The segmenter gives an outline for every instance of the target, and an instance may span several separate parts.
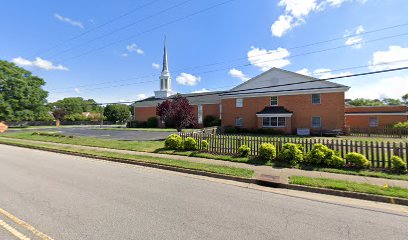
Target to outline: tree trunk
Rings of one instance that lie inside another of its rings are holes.
[[[56,121],[56,128],[59,128],[60,126],[60,120],[58,118]]]

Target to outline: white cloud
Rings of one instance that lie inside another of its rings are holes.
[[[408,47],[406,48],[399,46],[389,46],[388,50],[384,51],[378,51],[373,53],[372,60],[368,62],[371,66],[369,67],[370,69],[375,71],[396,68],[408,66]],[[397,63],[392,63],[392,62],[396,62]]]
[[[281,68],[286,66],[290,64],[290,62],[287,58],[290,54],[288,50],[284,48],[279,48],[275,50],[271,50],[261,49],[253,47],[251,47],[251,50],[247,53],[248,57],[248,61],[253,65],[259,67],[262,71],[266,71],[274,67]]]
[[[156,63],[152,63],[152,67],[155,69],[160,69],[160,64]]]
[[[295,26],[291,23],[293,23],[293,19],[291,16],[287,15],[280,15],[278,19],[272,24],[271,29],[272,34],[277,37],[282,37],[287,32]]]
[[[84,28],[84,24],[83,26],[82,22],[70,19],[70,18],[62,16],[56,13],[55,12],[54,17],[57,19],[63,22],[70,24],[70,25],[78,27],[82,29]]]
[[[403,76],[397,76],[385,78],[378,80],[371,81],[367,84],[364,84],[360,86],[351,87],[351,89],[346,93],[346,97],[354,99],[355,98],[360,98],[379,99],[388,97],[391,98],[399,98],[403,95],[408,92],[408,74]]]
[[[74,91],[77,93],[81,93],[80,89],[78,88],[74,88]]]
[[[55,65],[50,61],[38,57],[33,61],[28,60],[21,57],[16,57],[18,58],[13,58],[11,61],[17,65],[24,67],[35,67],[47,70],[63,70],[65,71],[70,70],[64,66],[60,65]]]
[[[351,48],[359,49],[362,47],[363,39],[361,36],[355,36],[356,35],[363,33],[365,30],[363,26],[361,25],[359,25],[354,32],[354,33],[347,30],[345,35],[344,36],[344,37],[348,37],[345,42],[346,45],[350,45],[353,47]],[[353,35],[355,35],[354,36],[350,36]]]
[[[182,85],[186,85],[193,86],[200,82],[201,78],[202,77],[192,75],[187,73],[181,73],[176,79],[177,83],[181,84]]]
[[[136,98],[136,100],[142,100],[147,98],[146,94],[138,94]]]
[[[208,92],[210,91],[205,88],[200,89],[202,90],[198,90],[191,92],[194,93],[203,93]]]
[[[144,51],[138,47],[137,46],[134,42],[133,44],[127,45],[126,48],[129,53],[135,52],[136,53],[140,55],[144,54]]]
[[[277,5],[285,8],[285,13],[279,16],[279,18],[272,24],[271,29],[272,34],[277,37],[281,37],[294,27],[298,26],[305,22],[306,17],[313,12],[317,12],[325,10],[328,7],[339,7],[345,2],[352,2],[354,1],[363,3],[367,0],[280,0]]]
[[[304,68],[303,69],[296,71],[296,73],[304,75],[310,76],[313,74],[308,70],[310,69]]]
[[[297,73],[302,74],[308,76],[314,77],[322,79],[331,78],[348,75],[352,74],[351,72],[347,72],[333,73],[334,72],[330,69],[326,68],[320,68],[313,71],[313,72],[306,68],[304,68],[296,72]]]
[[[300,18],[307,15],[316,8],[317,5],[316,0],[281,0],[278,4],[279,6],[284,7],[286,12],[291,14],[292,15],[297,18]]]
[[[237,69],[233,68],[234,69],[230,69],[229,74],[231,76],[235,78],[238,78],[242,80],[243,81],[247,81],[249,78],[241,71]]]

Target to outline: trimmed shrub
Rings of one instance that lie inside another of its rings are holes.
[[[146,124],[147,128],[157,128],[159,124],[158,123],[158,118],[156,117],[149,117],[147,120]]]
[[[209,148],[209,142],[206,140],[202,140],[201,144],[202,146],[202,150],[207,151]]]
[[[392,126],[393,128],[402,129],[408,129],[408,121],[404,122],[399,122],[395,124]]]
[[[350,166],[356,168],[367,168],[371,165],[369,161],[364,155],[355,152],[351,152],[347,154],[346,154],[345,158]]]
[[[405,172],[407,169],[407,163],[404,162],[401,158],[397,156],[393,156],[391,159],[391,163],[392,163],[391,167],[394,172],[401,173]]]
[[[267,143],[262,143],[258,150],[259,154],[259,156],[261,159],[270,161],[275,159],[276,157],[276,148],[273,144]]]
[[[165,141],[165,148],[176,150],[178,150],[182,148],[183,144],[182,137],[176,134],[172,134],[168,136]]]
[[[282,146],[282,150],[278,153],[277,157],[279,161],[282,161],[288,163],[293,166],[297,165],[298,163],[303,162],[304,157],[303,154],[303,147],[300,145],[292,143],[287,143]]]
[[[247,146],[245,145],[241,145],[243,146],[240,146],[238,150],[239,156],[244,157],[248,157],[250,153],[251,149]]]
[[[313,148],[312,149],[306,156],[305,161],[310,164],[315,165],[320,165],[332,167],[340,167],[344,165],[345,163],[344,159],[342,159],[339,155],[339,153],[333,150],[322,144],[314,144]]]
[[[187,137],[185,140],[183,146],[184,144],[184,150],[191,151],[197,150],[197,143],[195,139],[191,137]]]
[[[221,120],[216,117],[212,115],[206,115],[208,116],[204,117],[203,123],[204,127],[220,126],[221,124]]]

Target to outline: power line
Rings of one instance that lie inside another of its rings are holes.
[[[109,43],[98,48],[96,48],[78,55],[61,60],[58,62],[64,62],[68,61],[87,55],[91,53],[96,52],[111,46],[134,38],[153,31],[178,22],[182,21],[191,17],[197,15],[215,8],[226,4],[237,0],[228,0],[223,2],[222,2],[203,9],[192,13],[182,17],[174,19],[174,20],[168,22],[154,27],[139,33],[123,39]]]
[[[72,37],[65,40],[57,44],[56,44],[44,52],[45,53],[46,53],[56,48],[79,38],[106,26],[123,18],[135,12],[151,5],[157,2],[162,1],[160,0],[154,0],[141,5],[136,7],[129,11],[111,19],[88,30]],[[40,52],[36,52],[38,53],[31,56],[32,57],[38,56],[38,55],[42,53]]]
[[[281,84],[265,87],[261,87],[253,88],[238,90],[231,90],[227,92],[229,93],[211,92],[203,93],[199,94],[195,94],[191,96],[188,96],[188,98],[216,95],[224,96],[235,95],[230,93],[236,93],[255,90],[275,88],[278,87],[296,85],[300,84],[332,80],[363,76],[370,75],[378,74],[397,71],[406,70],[408,69],[408,65],[407,67],[403,67],[391,69],[375,71],[366,72],[335,77],[320,79],[311,80],[292,83]],[[308,90],[325,89],[329,88],[330,89],[343,88],[346,86],[334,86],[332,87],[306,88],[291,89],[285,90],[272,90],[268,91],[256,92],[240,93],[243,94],[268,93],[280,92],[285,91],[297,91]],[[105,103],[89,104],[90,105],[99,105],[116,104],[133,103],[139,100],[130,101],[116,102]],[[169,100],[175,97],[169,97]],[[183,95],[189,95],[188,93]]]
[[[53,57],[58,56],[67,52],[69,52],[81,46],[86,45],[88,44],[104,38],[113,34],[121,31],[131,27],[137,24],[155,17],[160,15],[166,12],[186,4],[195,0],[186,0],[171,6],[163,10],[157,12],[153,14],[126,25],[109,32],[98,37],[92,39],[84,43],[81,43],[73,46],[65,50],[59,52],[50,56],[51,57]]]

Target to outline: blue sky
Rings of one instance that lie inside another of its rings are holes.
[[[408,66],[408,52],[408,25],[372,32],[376,30],[408,23],[406,0],[255,0],[235,0],[222,4],[225,0],[142,0],[138,1],[124,0],[53,1],[49,0],[35,1],[23,0],[3,3],[0,12],[0,28],[2,32],[0,40],[0,58],[14,62],[40,76],[47,82],[45,88],[49,93],[49,101],[75,96],[94,99],[100,102],[112,102],[137,99],[153,95],[153,91],[158,89],[163,49],[163,38],[167,36],[170,72],[173,80],[173,90],[181,93],[210,90],[223,90],[233,87],[271,67],[278,67],[322,78],[343,74],[354,73]],[[352,87],[346,96],[353,98],[360,97],[375,98],[390,97],[397,98],[408,91],[408,70],[336,81]],[[338,38],[338,40],[301,47],[308,44]],[[358,66],[362,68],[346,69]]]

